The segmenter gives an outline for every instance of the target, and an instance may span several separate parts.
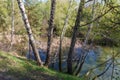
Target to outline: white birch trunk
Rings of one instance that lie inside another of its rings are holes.
[[[12,13],[11,22],[12,20],[11,27],[11,43],[10,48],[11,50],[13,46],[14,34],[14,0],[12,0],[12,4],[11,2],[12,6]]]
[[[69,18],[70,16],[70,9],[72,5],[72,1],[74,0],[69,0],[69,5],[68,9],[64,23],[62,32],[60,38],[59,51],[59,71],[62,71],[61,64],[62,64],[61,59],[61,55],[62,47],[61,49],[62,45],[62,42],[64,38],[64,36],[66,32],[67,27]]]
[[[93,21],[88,27],[88,31],[86,35],[85,40],[83,46],[87,46],[86,45],[88,42],[88,40],[90,36],[90,34],[92,30],[93,26]],[[92,13],[92,20],[94,20],[95,15],[94,10],[95,12],[95,6],[96,0],[93,0]]]
[[[30,44],[34,53],[35,56],[37,60],[38,65],[42,65],[42,62],[39,55],[36,45],[34,38],[32,34],[32,31],[28,20],[27,13],[26,15],[24,4],[22,0],[17,0],[19,7],[19,8],[21,12],[24,23],[27,33],[29,38]]]

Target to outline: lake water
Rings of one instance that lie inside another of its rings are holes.
[[[87,56],[83,65],[82,69],[80,73],[80,76],[83,76],[84,75],[93,68],[107,60],[111,58],[113,56],[110,54],[108,55],[107,53],[105,56],[105,52],[104,52],[101,47],[98,47],[94,49],[90,49],[86,51],[87,55]],[[104,71],[106,72],[103,75],[96,80],[111,80],[112,71],[113,67],[112,60],[109,60],[108,62],[97,68],[93,69],[89,76],[90,76],[88,80],[90,80],[97,75],[103,73]],[[118,57],[117,60],[114,61],[114,71],[112,80],[120,80],[120,64],[119,66],[120,62],[120,60]],[[73,61],[73,65],[75,65],[76,64],[78,59],[79,59],[82,54],[83,56],[82,52],[83,53],[81,48],[77,48],[75,49],[74,50]],[[67,52],[66,50],[62,56],[62,69],[65,73],[67,69]],[[57,56],[56,58],[51,60],[52,63],[50,63],[49,67],[55,70],[59,70],[58,64],[60,63],[58,63],[59,61]],[[42,50],[39,50],[39,53],[42,61],[45,62],[46,56],[46,52]],[[35,60],[35,58],[32,52],[30,56],[27,52],[27,58],[29,58]],[[77,59],[75,62],[74,59]],[[106,71],[105,71],[106,69],[108,70]]]

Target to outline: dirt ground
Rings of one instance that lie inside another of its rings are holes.
[[[28,46],[29,48],[27,36],[14,35],[16,36],[14,36],[13,45],[13,50],[20,51],[22,52],[24,50],[28,51]],[[5,35],[7,36],[2,37],[4,36],[0,37],[0,49],[4,51],[10,51],[10,46],[11,40],[10,39],[10,35]],[[45,51],[47,50],[47,36],[46,38],[42,37],[37,38],[39,37],[35,38],[36,42],[36,45],[38,49],[41,49]],[[51,51],[54,52],[56,52],[58,50],[59,46],[60,38],[58,37],[54,37],[52,41]],[[63,40],[62,44],[62,48],[64,49],[70,46],[71,40],[70,38],[65,37]],[[78,38],[75,45],[76,49],[77,47],[81,47],[82,45],[82,43]]]

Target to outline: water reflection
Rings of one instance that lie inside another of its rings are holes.
[[[104,53],[102,49],[99,47],[98,47],[94,49],[90,49],[86,51],[88,55],[87,56],[85,60],[85,64],[84,62],[80,75],[81,76],[85,74],[92,68],[96,66],[102,62],[101,59],[103,53]],[[93,70],[90,76],[92,78],[96,75],[100,74],[101,73],[109,66],[109,69],[99,78],[102,80],[110,80],[111,78],[112,71],[113,67],[114,66],[110,65],[112,61],[111,60],[109,61],[100,67],[97,68]],[[74,48],[73,61],[73,65],[75,65],[80,57],[83,55],[83,50],[80,48],[76,48],[75,50]],[[54,59],[52,59],[50,64],[49,67],[55,69],[55,70],[59,70],[59,63],[58,56]],[[62,69],[65,73],[67,69],[67,50],[62,56]],[[117,79],[118,78],[119,78],[120,73],[120,69],[118,65],[115,65],[114,68],[114,73],[113,78],[118,80],[120,80],[120,79]],[[39,50],[39,53],[42,61],[45,62],[46,56],[46,52],[42,50]],[[28,59],[31,59],[36,60],[33,54],[33,52],[29,53],[31,54],[27,53],[27,55],[26,55]]]

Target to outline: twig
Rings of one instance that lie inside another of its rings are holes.
[[[109,65],[104,71],[93,78],[92,80],[94,80],[99,77],[105,74],[108,70],[112,64],[113,63],[109,64]]]
[[[80,26],[85,26],[92,23],[93,22],[97,20],[105,15],[113,9],[117,7],[120,7],[118,6],[114,6],[110,8],[108,9],[110,10],[108,10],[104,13],[98,16],[91,21],[85,24],[84,24]]]

